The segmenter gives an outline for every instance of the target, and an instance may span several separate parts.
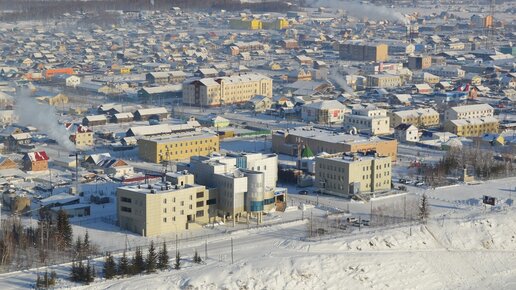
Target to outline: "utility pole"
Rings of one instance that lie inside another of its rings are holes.
[[[406,218],[406,197],[405,195],[403,201],[404,199],[404,221]]]
[[[231,261],[233,262],[231,262],[233,265],[234,261],[234,257],[233,242],[233,238],[231,238]]]
[[[206,262],[208,258],[208,253],[207,255],[208,251],[208,249],[207,238],[205,241],[205,262]]]

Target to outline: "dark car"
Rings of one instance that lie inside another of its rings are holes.
[[[302,190],[298,192],[298,194],[303,195],[308,195],[308,191],[306,190]]]

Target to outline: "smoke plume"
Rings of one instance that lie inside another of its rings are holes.
[[[399,12],[394,9],[383,6],[379,6],[368,4],[364,4],[352,1],[328,0],[309,0],[312,7],[323,7],[341,9],[345,10],[349,16],[360,18],[366,17],[372,20],[382,20],[397,21],[406,25],[410,22]]]
[[[17,95],[15,107],[15,113],[19,119],[18,124],[25,126],[33,126],[43,133],[45,133],[49,138],[53,139],[67,151],[75,151],[75,146],[69,139],[69,133],[64,126],[58,123],[55,107],[48,105],[39,103],[30,96],[30,92],[27,90],[22,90]]]

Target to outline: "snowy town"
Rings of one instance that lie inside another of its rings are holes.
[[[314,0],[285,2],[272,0],[192,1],[25,0],[0,2],[0,289],[498,289],[516,289],[516,209],[512,206],[516,193],[516,5],[513,1],[395,0],[358,1]]]

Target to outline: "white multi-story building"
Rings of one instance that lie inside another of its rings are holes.
[[[475,104],[473,105],[469,105],[453,107],[446,110],[444,117],[445,122],[451,120],[469,119],[474,118],[492,117],[494,114],[494,108],[487,104]]]
[[[236,220],[245,213],[256,214],[259,221],[261,220],[261,213],[270,211],[275,207],[276,203],[285,201],[285,197],[280,195],[275,194],[276,190],[278,158],[276,154],[248,153],[230,153],[225,156],[217,155],[207,156],[209,157],[196,156],[192,157],[189,164],[179,163],[178,169],[183,170],[187,170],[194,175],[198,183],[206,186],[218,190],[218,199],[217,203],[218,215],[224,217],[231,217]]]
[[[272,99],[272,79],[264,75],[255,73],[224,77],[204,78],[192,80],[188,80],[183,83],[183,103],[198,106],[220,106],[230,104],[243,103],[247,102],[254,97],[258,95],[265,96]]]
[[[383,109],[379,109],[375,107],[367,107],[365,108],[353,109],[351,114],[345,116],[344,125],[344,129],[349,130],[355,128],[361,132],[366,133],[370,135],[375,135],[390,134],[390,120],[387,115],[387,111]]]
[[[424,70],[424,71],[443,78],[463,78],[465,75],[465,71],[460,68],[456,66],[432,66],[430,67]]]
[[[349,109],[337,100],[324,100],[304,105],[302,108],[301,113],[303,121],[308,122],[312,122],[322,124],[329,124],[342,123],[344,119],[345,114],[349,112]]]

